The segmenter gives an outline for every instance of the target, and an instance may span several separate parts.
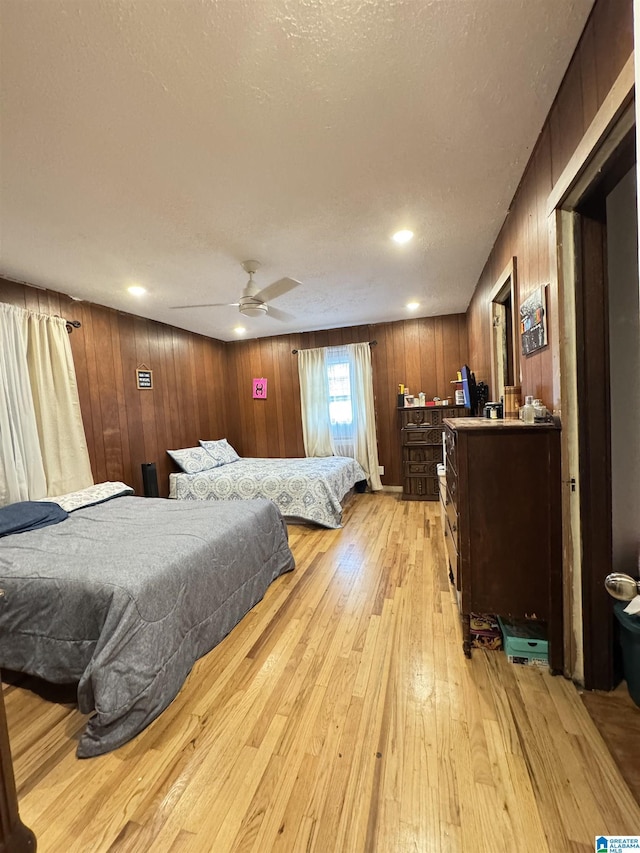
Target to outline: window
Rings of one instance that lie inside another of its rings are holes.
[[[367,474],[372,489],[381,489],[379,477],[370,345],[366,342],[335,347],[319,347],[299,351],[299,372],[304,445],[307,456],[350,456],[356,459]]]
[[[354,416],[354,401],[352,397],[352,375],[351,366],[348,355],[343,347],[327,348],[326,355],[326,367],[328,386],[330,430],[336,451],[341,455],[354,456],[355,429]]]
[[[338,362],[336,363],[329,363],[327,367],[329,388],[329,403],[330,419],[332,427],[336,425],[344,425],[351,424],[353,420],[353,415],[351,399],[350,372],[348,362]]]

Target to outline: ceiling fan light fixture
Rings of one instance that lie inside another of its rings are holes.
[[[263,303],[255,301],[252,301],[245,304],[240,303],[239,309],[240,313],[249,317],[257,317],[262,316],[268,313],[267,305]]]

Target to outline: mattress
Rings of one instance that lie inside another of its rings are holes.
[[[328,528],[340,528],[342,520],[342,499],[357,483],[366,482],[366,474],[357,461],[348,457],[331,456],[302,458],[241,458],[237,461],[209,470],[193,474],[180,473],[170,474],[170,497],[183,501],[212,500],[230,500],[237,501],[258,498],[266,498],[272,501],[285,517],[313,522]]]

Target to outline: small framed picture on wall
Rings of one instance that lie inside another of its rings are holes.
[[[522,355],[528,356],[546,346],[548,342],[547,333],[547,284],[535,289],[520,306],[520,324]]]
[[[267,399],[267,378],[253,378],[253,399]]]

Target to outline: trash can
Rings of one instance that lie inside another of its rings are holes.
[[[629,693],[636,705],[640,706],[640,617],[623,612],[627,602],[616,601],[614,605],[614,611],[620,625],[620,638],[622,650],[624,676],[627,683]]]

